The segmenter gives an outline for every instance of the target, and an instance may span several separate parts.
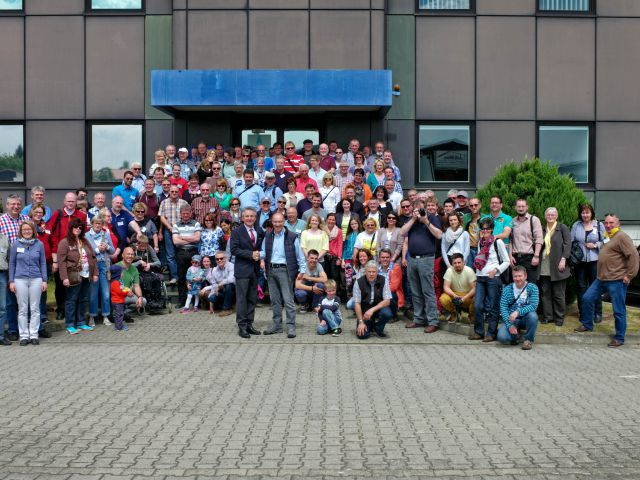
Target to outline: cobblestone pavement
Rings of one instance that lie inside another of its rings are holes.
[[[58,479],[285,478],[412,478],[563,479],[639,478],[640,472],[640,348],[628,346],[615,350],[597,346],[538,346],[531,351],[469,342],[463,337],[441,332],[432,335],[405,329],[402,323],[389,326],[389,340],[358,341],[353,335],[353,317],[347,318],[348,331],[338,338],[315,336],[313,315],[301,316],[296,340],[282,336],[238,338],[233,317],[219,318],[200,313],[187,315],[176,314],[137,320],[125,334],[99,325],[95,331],[71,337],[60,331],[37,347],[0,347],[2,421],[0,425],[0,479]],[[269,309],[260,308],[255,326],[267,327]]]

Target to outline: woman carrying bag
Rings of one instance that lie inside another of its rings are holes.
[[[93,327],[86,325],[85,315],[89,298],[90,283],[99,281],[98,272],[95,255],[89,243],[84,237],[84,230],[85,224],[79,218],[72,218],[69,222],[67,237],[61,240],[58,246],[58,261],[60,277],[66,290],[65,311],[65,319],[66,329],[69,334],[75,335],[81,330],[92,331]]]

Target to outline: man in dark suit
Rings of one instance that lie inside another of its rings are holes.
[[[257,214],[253,208],[247,207],[242,212],[242,224],[233,230],[230,241],[231,254],[235,257],[234,272],[236,283],[236,290],[237,304],[236,319],[239,330],[239,336],[243,338],[250,338],[251,334],[258,335],[262,333],[253,327],[255,308],[257,301],[257,292],[260,261],[260,250],[264,234],[261,228],[255,225]]]

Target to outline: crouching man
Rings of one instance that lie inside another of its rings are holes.
[[[518,345],[518,330],[525,330],[522,350],[528,350],[532,349],[538,322],[537,310],[539,302],[539,291],[535,284],[527,282],[527,272],[524,266],[517,265],[512,269],[514,282],[503,289],[500,304],[500,310],[503,323],[500,327],[497,336],[498,341],[503,344]]]
[[[451,267],[448,268],[444,276],[444,291],[440,297],[440,299],[443,309],[447,311],[446,320],[450,322],[460,321],[461,317],[461,312],[466,309],[469,313],[469,319],[474,319],[474,301],[476,285],[476,276],[474,270],[467,266],[466,267],[463,255],[459,253],[454,253],[451,257]]]
[[[359,278],[355,283],[353,290],[353,297],[355,304],[355,311],[358,323],[356,332],[359,339],[366,339],[370,337],[372,331],[379,337],[384,338],[388,336],[384,331],[385,326],[393,316],[391,309],[389,308],[392,296],[388,283],[383,275],[378,274],[378,267],[375,261],[368,261],[365,266],[365,275]]]

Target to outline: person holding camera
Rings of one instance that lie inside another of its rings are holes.
[[[464,256],[460,253],[454,253],[451,257],[451,265],[444,275],[444,291],[440,297],[442,308],[448,312],[446,320],[450,322],[460,321],[461,312],[466,309],[469,313],[469,318],[473,320],[474,314],[474,301],[476,285],[476,276],[474,271],[470,267],[466,266]]]
[[[414,310],[414,318],[412,322],[406,325],[406,328],[419,328],[428,323],[425,329],[425,333],[437,332],[439,323],[437,305],[434,286],[434,264],[436,248],[436,241],[442,237],[441,222],[437,215],[427,214],[424,203],[418,199],[413,205],[413,216],[401,229],[400,235],[407,238],[408,246],[408,272]]]

